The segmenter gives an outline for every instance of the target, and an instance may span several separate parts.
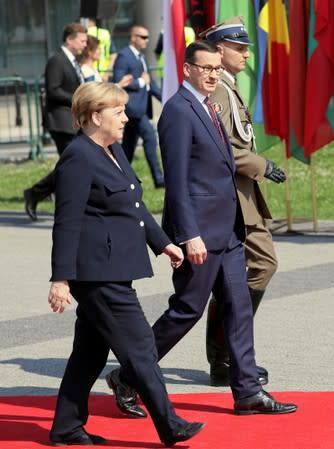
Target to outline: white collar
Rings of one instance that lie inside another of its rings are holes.
[[[72,52],[65,47],[66,46],[61,46],[61,48],[72,64],[73,64],[76,59]]]
[[[138,58],[142,53],[138,50],[132,45],[129,45],[130,50],[133,52],[137,59],[138,59]]]
[[[201,104],[203,103],[206,97],[206,96],[197,91],[188,81],[184,80],[182,84],[182,85],[192,93]]]

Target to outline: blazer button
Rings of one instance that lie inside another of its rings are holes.
[[[236,197],[233,197],[233,201],[236,202]]]
[[[135,205],[136,208],[139,208],[140,205],[139,202],[136,202]]]
[[[140,221],[140,223],[139,223],[141,227],[144,227],[144,221]]]
[[[133,184],[131,184],[130,187],[133,191],[135,189],[135,185]]]

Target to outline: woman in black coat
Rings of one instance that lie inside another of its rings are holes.
[[[78,304],[73,349],[60,387],[54,420],[50,435],[53,445],[65,445],[82,444],[86,445],[107,444],[102,437],[88,434],[84,429],[88,416],[88,399],[91,388],[105,366],[110,348],[124,369],[127,379],[118,379],[118,387],[129,385],[136,389],[151,416],[161,440],[167,446],[189,439],[202,429],[203,423],[189,423],[177,416],[168,398],[162,374],[157,363],[157,355],[153,334],[141,308],[135,291],[132,287],[132,280],[153,275],[147,248],[147,243],[155,254],[165,253],[170,257],[172,266],[176,269],[183,261],[182,251],[172,243],[147,210],[142,200],[142,189],[119,144],[127,118],[124,111],[128,96],[120,87],[109,83],[92,82],[81,85],[73,96],[72,113],[76,126],[81,130],[62,154],[56,168],[56,203],[52,253],[52,282],[48,299],[53,311],[62,313],[73,295]]]

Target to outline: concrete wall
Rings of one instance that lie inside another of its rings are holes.
[[[163,0],[141,0],[136,2],[136,11],[135,15],[136,17],[137,23],[142,25],[148,28],[150,33],[150,40],[148,48],[146,52],[147,57],[150,65],[154,66],[155,62],[154,49],[160,32],[162,28],[162,20],[163,4]]]

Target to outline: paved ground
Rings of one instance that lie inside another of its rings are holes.
[[[277,223],[274,237],[280,264],[279,270],[272,282],[255,321],[257,361],[270,371],[269,391],[315,391],[332,390],[334,383],[334,357],[332,345],[334,338],[334,307],[333,303],[334,285],[334,242],[333,223],[321,222],[317,234],[310,232],[311,225],[302,223],[295,227],[299,233],[285,233],[284,223]],[[68,355],[71,349],[74,315],[74,306],[62,315],[51,313],[47,303],[47,295],[49,286],[52,216],[45,215],[35,224],[31,223],[23,212],[0,212],[0,280],[1,284],[0,315],[0,395],[43,395],[56,394]],[[205,354],[205,317],[198,324],[161,362],[169,392],[198,392],[217,391],[208,385],[208,367]],[[153,257],[155,277],[136,282],[136,287],[148,319],[152,323],[166,307],[168,297],[171,292],[171,270],[165,256]],[[108,393],[103,374],[94,387],[95,392]],[[117,364],[111,353],[107,369]],[[218,391],[230,391],[224,387]]]
[[[312,223],[299,222],[293,225],[293,232],[287,232],[286,222],[274,222],[272,227],[280,266],[255,319],[255,334],[257,361],[270,371],[269,391],[320,391],[333,390],[334,380],[334,356],[332,346],[334,339],[334,306],[333,302],[334,286],[334,222],[319,222],[319,231],[314,234]],[[0,283],[1,287],[0,306],[0,395],[31,395],[56,394],[66,361],[71,349],[75,305],[62,315],[52,313],[47,305],[50,271],[50,259],[52,216],[44,214],[38,223],[31,223],[23,212],[0,212]],[[205,353],[205,316],[195,327],[161,362],[169,391],[174,393],[217,391],[208,385],[208,366]],[[134,283],[148,319],[152,324],[166,307],[168,298],[172,290],[170,269],[167,258],[163,256],[156,258],[152,255],[155,277]],[[19,160],[28,157],[29,149],[26,145],[12,147],[2,145],[0,149],[0,160]],[[108,392],[103,373],[94,387],[95,392],[104,393]],[[106,370],[118,363],[111,353]],[[47,154],[56,154],[53,145],[44,147]],[[224,387],[218,391],[230,391]]]

